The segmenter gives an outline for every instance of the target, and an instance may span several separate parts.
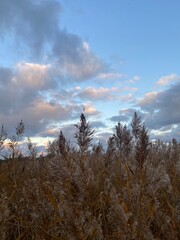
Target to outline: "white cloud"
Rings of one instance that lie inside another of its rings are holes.
[[[97,77],[97,78],[102,79],[119,79],[123,78],[124,75],[120,73],[114,72],[108,72],[110,73],[106,72],[108,73],[100,73]]]
[[[133,78],[126,81],[127,83],[132,84],[136,83],[138,80],[139,82],[141,78],[139,77],[141,76],[134,76]]]
[[[135,87],[124,87],[123,90],[131,92],[137,92],[139,89]]]
[[[171,74],[171,75],[164,76],[159,79],[156,83],[156,84],[161,86],[165,86],[172,82],[179,81],[180,79],[180,77],[175,74]]]
[[[90,47],[88,42],[84,41],[83,43],[83,47],[88,53],[90,51]]]
[[[152,130],[151,133],[151,138],[154,139],[161,139],[163,141],[168,142],[172,140],[174,138],[178,141],[180,141],[180,125],[175,125],[171,124],[173,125],[167,125],[169,126],[158,128],[160,129]]]

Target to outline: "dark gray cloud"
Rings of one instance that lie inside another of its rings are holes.
[[[74,138],[75,134],[77,130],[77,128],[73,125],[75,124],[65,124],[67,125],[62,125],[60,130],[62,130],[64,135],[65,136],[67,140],[69,140],[73,143],[77,142],[76,141]],[[77,124],[77,122],[74,123]]]
[[[0,124],[3,124],[10,132],[22,118],[24,122],[26,127],[26,134],[29,136],[34,136],[36,135],[44,137],[47,133],[46,137],[48,136],[52,136],[52,132],[54,128],[55,131],[54,125],[56,125],[62,123],[63,121],[67,121],[71,119],[73,114],[74,109],[76,109],[76,106],[65,104],[67,105],[63,105],[59,103],[54,104],[47,102],[44,101],[44,99],[36,99],[36,101],[32,102],[31,105],[30,105],[25,108],[5,114],[0,113]]]
[[[61,30],[63,31],[58,31],[57,36],[56,36],[53,48],[53,54],[59,58],[57,59],[61,62],[67,61],[79,63],[82,63],[81,53],[82,47],[82,42],[80,38],[76,35],[69,33],[65,30]]]
[[[61,11],[61,7],[59,2],[55,0],[48,1],[40,0],[1,0],[0,15],[0,28],[1,36],[10,32],[10,33],[14,34],[16,38],[23,40],[24,43],[31,47],[34,53],[37,53],[41,51],[45,43],[51,41],[57,33],[58,29],[58,24]]]
[[[105,149],[107,147],[107,143],[110,136],[111,137],[113,132],[104,131],[104,132],[99,133],[95,135],[94,140],[95,143],[100,142],[103,146]]]
[[[115,122],[120,121],[127,121],[131,120],[135,111],[136,111],[139,116],[141,116],[142,121],[145,122],[146,126],[151,130],[157,130],[161,131],[165,133],[165,127],[176,129],[177,128],[173,128],[174,125],[179,125],[180,123],[180,83],[176,83],[176,84],[170,86],[166,89],[160,92],[150,92],[145,94],[143,98],[139,100],[134,104],[135,108],[131,108],[119,111],[119,115],[111,117],[110,120]],[[175,130],[172,131],[175,132]]]
[[[12,76],[12,70],[9,68],[1,67],[0,65],[0,88],[1,90],[5,88],[11,80]]]
[[[113,116],[110,118],[108,119],[111,120],[113,122],[125,122],[129,120],[129,117],[125,115],[116,115],[118,116]]]
[[[74,124],[65,124],[61,122],[49,122],[49,124],[45,125],[37,135],[43,138],[50,137],[57,139],[59,135],[59,134],[61,130],[68,141],[71,140],[71,142],[74,142],[74,136],[76,129],[74,125],[75,123],[76,123],[77,119],[76,120],[74,123]],[[70,119],[65,119],[68,120]]]
[[[141,111],[140,111],[134,108],[129,108],[127,109],[122,109],[119,111],[119,115],[113,116],[110,118],[109,119],[110,121],[115,122],[127,122],[131,121],[135,112],[139,115],[137,116],[140,116],[143,121],[144,115]]]
[[[180,124],[176,125],[171,124],[173,125],[169,125],[165,127],[162,127],[158,129],[150,131],[150,132],[151,139],[159,139],[165,142],[169,142],[174,138],[178,141],[180,142]]]
[[[107,126],[101,121],[91,121],[90,124],[92,128],[96,128],[96,129],[100,128],[104,128]]]
[[[142,101],[139,102],[139,105],[143,111],[149,112],[146,116],[146,121],[148,126],[152,129],[158,129],[169,125],[176,124],[180,124],[180,83],[171,86],[167,89],[155,95],[151,100],[152,101],[145,101],[145,98],[142,105]]]

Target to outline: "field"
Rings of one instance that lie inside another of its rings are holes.
[[[56,147],[51,149],[47,156],[38,158],[33,155],[26,157],[13,155],[8,159],[1,161],[0,166],[0,240],[28,240],[32,239],[39,240],[53,239],[64,240],[109,240],[134,240],[176,240],[180,239],[180,144],[174,139],[168,144],[160,141],[150,142],[147,129],[136,114],[132,121],[132,130],[118,123],[115,127],[115,134],[109,138],[107,149],[103,149],[101,144],[91,146],[93,131],[82,113],[80,120],[80,125],[76,125],[77,130],[76,137],[78,148],[72,147],[66,140],[61,131],[59,137],[52,145]]]

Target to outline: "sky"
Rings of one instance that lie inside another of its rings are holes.
[[[89,1],[78,0],[0,0],[0,123],[11,133],[21,118],[25,124],[25,134],[40,145],[45,144],[50,139],[56,138],[61,129],[68,139],[73,136],[75,129],[74,124],[78,123],[80,114],[84,111],[95,132],[95,139],[105,143],[112,133],[114,127],[119,121],[123,124],[129,124],[135,111],[140,115],[148,128],[152,139],[160,139],[169,142],[173,137],[180,141],[180,16],[180,0],[93,0]]]

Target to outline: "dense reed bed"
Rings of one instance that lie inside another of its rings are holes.
[[[54,239],[63,240],[119,240],[176,240],[180,239],[180,144],[174,139],[168,145],[160,141],[150,143],[147,129],[135,113],[130,129],[118,123],[113,134],[108,141],[108,146],[105,151],[100,143],[91,147],[93,135],[90,125],[82,113],[80,120],[80,124],[75,126],[77,130],[75,137],[79,148],[71,147],[61,131],[58,138],[53,144],[54,148],[49,149],[49,154],[45,157],[36,158],[33,154],[29,157],[14,156],[1,162],[0,167],[0,240],[7,240],[29,240],[33,239],[38,240]]]

